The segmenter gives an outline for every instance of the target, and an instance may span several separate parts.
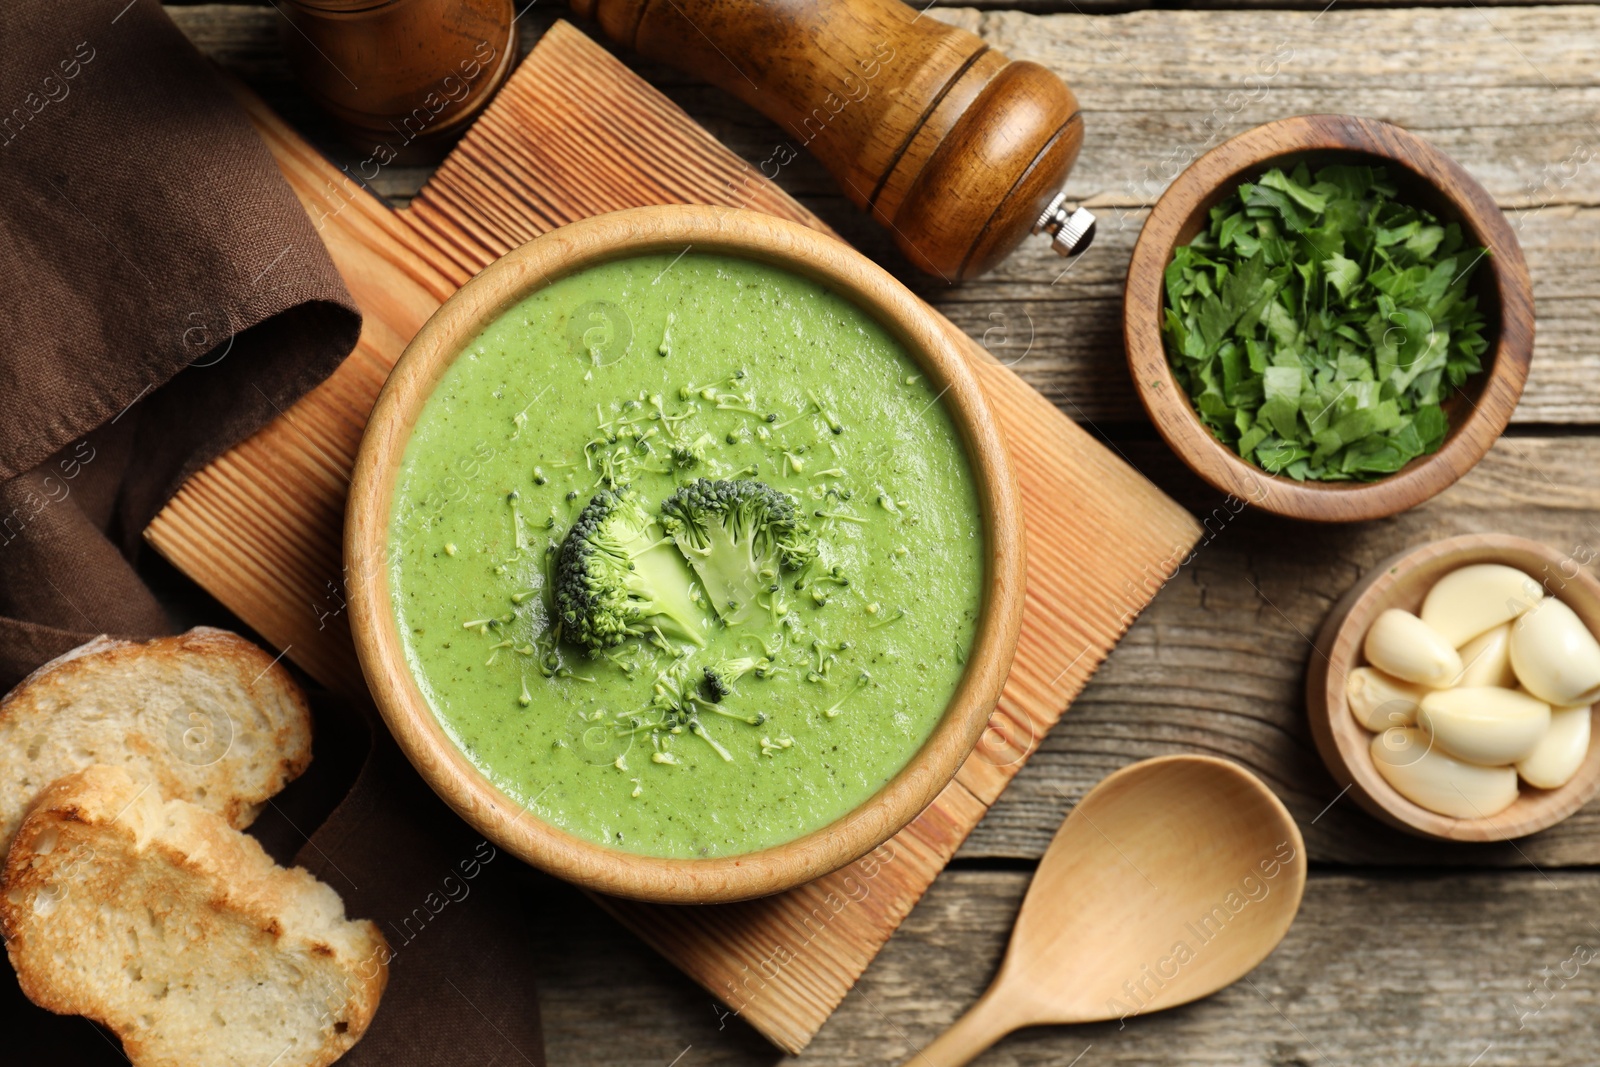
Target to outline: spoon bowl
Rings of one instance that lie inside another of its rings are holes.
[[[1189,1002],[1218,991],[1248,973],[1279,944],[1300,908],[1307,868],[1301,832],[1281,802],[1253,775],[1231,762],[1211,757],[1181,755],[1146,760],[1114,772],[1089,792],[1069,814],[1043,857],[1020,910],[1005,959],[988,993],[953,1027],[910,1061],[924,1067],[958,1067],[1010,1031],[1028,1025],[1081,1023],[1120,1019]]]

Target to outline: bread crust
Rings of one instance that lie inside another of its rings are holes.
[[[337,893],[302,869],[278,867],[253,839],[233,829],[218,815],[181,800],[168,800],[121,768],[95,765],[51,784],[22,823],[0,876],[0,930],[23,991],[34,1003],[55,1013],[88,1015],[118,1034],[134,1067],[201,1067],[270,1062],[276,1067],[327,1067],[361,1039],[373,1019],[386,984],[390,948],[374,923],[347,920]]]
[[[138,642],[99,636],[36,669],[0,701],[0,848],[10,839],[22,817],[50,781],[93,763],[120,764],[154,780],[163,797],[187,799],[217,812],[238,829],[250,824],[264,803],[305,770],[312,758],[312,720],[306,697],[282,663],[238,634],[201,626],[179,635]]]

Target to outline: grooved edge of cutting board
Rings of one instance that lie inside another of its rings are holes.
[[[239,98],[311,217],[365,316],[359,346],[331,377],[269,425],[192,477],[145,532],[154,547],[323,684],[361,700],[367,693],[346,626],[340,549],[346,488],[367,415],[388,371],[410,338],[442,301],[496,256],[559,225],[605,211],[667,202],[744,206],[826,229],[819,221],[580,31],[560,21],[551,28],[409,207],[394,212],[317,153],[246,89]],[[1199,538],[1195,520],[952,325],[1006,436],[1021,488],[1028,545],[1027,594],[1022,637],[1009,682],[979,748],[933,804],[885,846],[837,873],[778,896],[731,905],[674,907],[603,898],[603,906],[777,1045],[796,1053],[810,1040],[1131,622]]]

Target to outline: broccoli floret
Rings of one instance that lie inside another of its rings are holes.
[[[756,609],[759,592],[775,592],[779,571],[803,566],[817,555],[817,543],[790,497],[759,480],[697,480],[679,489],[662,504],[662,525],[688,559],[719,616],[729,625],[745,622]]]
[[[555,602],[566,638],[593,651],[615,646],[631,636],[647,637],[656,632],[705,647],[704,616],[688,595],[693,577],[671,541],[658,536],[652,516],[643,508],[627,486],[614,490],[602,490],[578,515],[561,547],[555,570]]]
[[[681,469],[690,469],[697,466],[705,460],[708,448],[715,445],[715,440],[707,434],[703,434],[689,445],[675,445],[671,450],[671,458],[674,467]]]
[[[710,667],[706,667],[703,671],[703,676],[700,687],[703,695],[712,703],[718,703],[731,692],[730,683],[722,674]]]
[[[757,678],[765,678],[772,672],[773,664],[769,658],[745,656],[722,660],[714,666],[703,666],[700,692],[709,702],[718,703],[732,692],[731,687],[746,674],[753,672]]]

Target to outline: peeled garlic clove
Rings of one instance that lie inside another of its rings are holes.
[[[1466,762],[1490,766],[1504,766],[1528,757],[1536,750],[1549,727],[1551,713],[1549,704],[1522,693],[1499,687],[1464,687],[1430,692],[1420,702],[1418,724],[1432,736],[1437,749]]]
[[[1591,708],[1586,706],[1552,708],[1549,728],[1533,753],[1516,764],[1516,770],[1528,784],[1543,789],[1554,789],[1566,784],[1583,764],[1589,750],[1591,731]]]
[[[1458,650],[1463,663],[1463,671],[1457,683],[1462,686],[1490,686],[1510,689],[1516,687],[1518,683],[1510,661],[1509,645],[1512,623],[1504,623],[1469,641]]]
[[[1437,581],[1425,597],[1420,613],[1421,618],[1443,636],[1451,646],[1457,648],[1490,629],[1518,617],[1543,599],[1543,588],[1524,572],[1502,564],[1474,564],[1457,569]]]
[[[1547,597],[1513,625],[1510,643],[1511,661],[1518,680],[1534,696],[1558,706],[1572,706],[1595,703],[1600,696],[1600,644],[1570,607],[1554,597]]]
[[[1367,633],[1364,644],[1365,656],[1375,666],[1398,679],[1436,688],[1450,685],[1461,672],[1462,664],[1454,645],[1416,616],[1398,609],[1388,609],[1379,615]]]
[[[1377,770],[1397,792],[1419,806],[1443,815],[1464,819],[1485,818],[1506,810],[1518,797],[1517,772],[1512,767],[1486,767],[1460,761],[1431,746],[1430,736],[1416,727],[1385,730],[1372,739],[1370,752]]]
[[[1373,667],[1359,667],[1350,672],[1346,681],[1346,699],[1353,715],[1363,728],[1375,732],[1398,726],[1410,726],[1415,724],[1418,705],[1424,694],[1430,690],[1391,676]]]

